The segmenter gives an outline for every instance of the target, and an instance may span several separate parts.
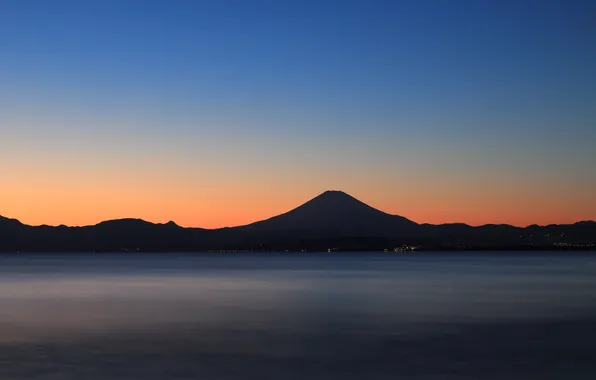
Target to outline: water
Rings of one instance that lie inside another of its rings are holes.
[[[22,255],[0,256],[0,379],[452,379],[596,379],[596,255],[557,253],[501,253],[349,254],[125,255]]]

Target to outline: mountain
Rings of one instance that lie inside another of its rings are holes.
[[[215,250],[325,250],[332,248],[351,250],[382,249],[406,244],[431,249],[596,249],[596,222],[585,221],[567,225],[529,226],[524,228],[507,225],[489,225],[474,227],[464,224],[420,225],[402,216],[388,214],[372,207],[341,191],[327,191],[292,210],[280,215],[244,226],[217,229],[183,228],[172,222],[161,224],[152,223],[138,219],[122,219],[102,222],[96,225],[80,227],[52,226],[28,226],[15,219],[0,217],[0,252],[26,251],[33,252],[135,251],[172,252],[183,252]]]
[[[310,233],[328,236],[402,236],[412,232],[417,224],[401,216],[387,214],[368,205],[341,191],[327,191],[302,205],[286,213],[246,226],[247,229],[263,231],[286,231],[294,233]]]
[[[95,225],[82,227],[52,226],[28,226],[17,221],[0,217],[0,251],[9,252],[19,251],[38,252],[50,251],[57,252],[120,251],[176,251],[203,250],[213,234],[210,230],[191,228],[183,228],[172,222],[164,224],[157,224],[137,219],[125,219],[106,221]]]
[[[7,217],[0,216],[0,227],[6,227],[10,226],[13,227],[22,226],[22,223],[19,221],[15,219],[5,218]]]

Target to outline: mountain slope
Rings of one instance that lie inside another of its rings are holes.
[[[341,191],[327,191],[289,212],[243,227],[251,230],[270,231],[307,232],[341,236],[345,235],[356,236],[401,236],[414,230],[417,224],[401,216],[391,215],[376,209],[364,203]]]
[[[96,225],[81,227],[53,226],[28,226],[15,219],[0,217],[0,251],[57,252],[114,251],[193,252],[209,250],[274,250],[297,249],[318,250],[336,247],[343,249],[380,249],[406,244],[415,244],[427,249],[523,249],[531,248],[550,249],[596,249],[596,222],[588,221],[565,225],[529,226],[524,228],[507,225],[489,225],[474,227],[465,224],[419,225],[401,216],[391,215],[371,207],[341,191],[327,191],[289,212],[245,226],[211,230],[181,227],[172,222],[164,224],[156,224],[137,219],[124,219],[102,222]]]

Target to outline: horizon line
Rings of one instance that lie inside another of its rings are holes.
[[[212,228],[208,228],[197,226],[184,226],[179,224],[173,220],[169,220],[166,222],[158,222],[136,217],[125,217],[101,220],[93,224],[82,224],[78,225],[74,224],[69,225],[64,223],[58,224],[30,224],[24,223],[18,218],[6,217],[0,213],[0,220],[4,219],[16,221],[23,225],[31,227],[49,227],[56,228],[60,227],[75,228],[93,227],[103,223],[119,221],[138,221],[148,223],[155,225],[164,225],[173,224],[181,228],[211,230],[217,230],[242,227],[270,219],[274,217],[288,213],[305,204],[325,194],[334,193],[339,193],[347,196],[378,211],[394,216],[405,218],[420,226],[429,225],[433,226],[450,225],[463,225],[469,227],[500,226],[507,226],[519,228],[526,228],[534,226],[543,227],[554,226],[573,225],[581,223],[596,223],[596,220],[579,220],[569,223],[558,223],[540,224],[534,223],[526,225],[519,225],[504,223],[471,224],[460,222],[450,222],[434,224],[432,223],[419,223],[402,215],[388,213],[375,207],[371,206],[346,192],[342,190],[337,190],[326,190],[314,197],[300,204],[289,210],[266,218],[253,221],[245,224],[233,225]]]

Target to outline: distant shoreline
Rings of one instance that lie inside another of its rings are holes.
[[[282,255],[286,254],[294,256],[302,254],[311,255],[309,254],[325,255],[358,253],[367,254],[392,255],[408,255],[442,253],[460,253],[471,254],[494,253],[532,252],[539,253],[562,253],[575,252],[588,253],[592,252],[596,253],[596,246],[586,247],[562,248],[548,247],[483,247],[461,248],[452,247],[438,248],[420,249],[413,251],[400,251],[372,249],[344,249],[331,251],[317,250],[236,250],[231,249],[227,250],[192,250],[184,251],[180,250],[176,251],[168,250],[112,250],[100,251],[94,250],[61,251],[53,250],[21,251],[14,251],[0,250],[0,255],[44,255],[61,254],[72,255],[81,254],[136,255],[153,254],[160,255],[179,254],[190,255],[195,254],[222,255],[267,254]]]
[[[524,228],[507,225],[487,225],[476,227],[463,224],[447,224],[439,225],[419,224],[399,215],[391,215],[368,205],[341,191],[327,191],[292,210],[280,215],[244,226],[219,229],[184,228],[175,223],[155,224],[139,219],[126,219],[106,221],[93,226],[77,227],[28,226],[15,219],[0,218],[0,252],[220,252],[233,251],[258,252],[309,251],[313,252],[350,251],[571,251],[596,251],[596,222],[584,221],[566,225],[530,226]]]

